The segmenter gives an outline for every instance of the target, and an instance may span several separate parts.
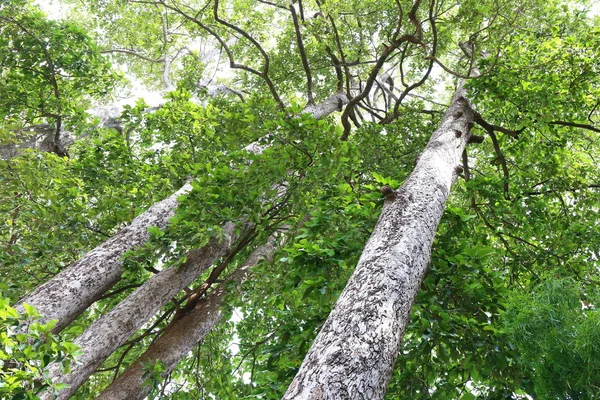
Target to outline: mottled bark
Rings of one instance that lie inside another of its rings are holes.
[[[284,396],[285,400],[296,399],[330,400],[337,399],[383,399],[409,318],[412,305],[428,268],[433,240],[452,186],[456,179],[462,154],[469,139],[474,113],[467,100],[464,88],[459,87],[439,127],[420,156],[413,172],[397,192],[388,191],[380,218],[365,248],[355,271],[329,317],[315,340],[298,373]]]
[[[16,307],[19,311],[23,311],[23,302],[33,306],[43,316],[40,322],[46,322],[54,319],[58,320],[54,332],[60,331],[75,319],[119,280],[123,271],[121,257],[126,252],[145,243],[149,237],[147,230],[151,226],[162,228],[166,227],[178,204],[177,198],[189,192],[192,188],[190,184],[186,184],[178,191],[166,199],[155,204],[142,214],[135,218],[130,225],[118,231],[115,235],[86,254],[67,268],[20,300]]]
[[[151,278],[134,292],[110,311],[92,324],[85,332],[73,342],[83,350],[83,354],[77,365],[73,366],[69,374],[61,375],[60,366],[54,365],[50,370],[50,378],[56,383],[65,383],[71,386],[59,392],[57,399],[68,399],[77,389],[97,368],[100,364],[153,316],[179,292],[188,285],[219,258],[228,254],[231,250],[236,237],[234,233],[235,227],[234,223],[228,222],[223,227],[223,235],[219,238],[212,237],[208,244],[187,254],[187,259],[181,266],[165,269]],[[50,393],[46,393],[41,399],[53,399]]]
[[[305,113],[309,113],[316,119],[321,119],[326,117],[336,111],[342,111],[344,105],[348,103],[348,99],[345,93],[339,92],[328,97],[318,104],[312,105],[308,105],[304,110]]]
[[[0,144],[0,159],[9,159],[17,156],[26,149],[34,149],[43,152],[52,152],[62,156],[68,153],[68,148],[74,143],[76,139],[73,133],[65,130],[63,123],[60,129],[60,133],[57,137],[57,127],[53,124],[46,123],[27,127],[14,132],[14,141]],[[114,105],[109,105],[88,110],[89,114],[99,119],[98,128],[113,128],[119,131],[122,130],[119,118],[123,110],[122,106]]]
[[[56,136],[56,126],[49,124],[42,124],[30,127],[14,132],[14,141],[0,144],[0,159],[6,160],[18,156],[24,149],[36,149],[42,152],[50,152],[60,154],[66,154],[68,147],[74,142],[74,138],[69,132],[61,131],[57,143]]]
[[[270,260],[277,248],[275,234],[268,239],[267,243],[257,248],[240,267],[204,299],[200,300],[197,305],[182,317],[169,326],[157,341],[151,345],[141,357],[127,368],[114,382],[98,396],[96,400],[144,400],[151,388],[144,384],[146,370],[142,364],[153,365],[160,360],[167,370],[161,376],[165,376],[170,373],[181,359],[208,334],[220,320],[222,315],[221,310],[222,301],[231,282],[236,282],[238,286],[250,276],[250,269],[265,259]]]

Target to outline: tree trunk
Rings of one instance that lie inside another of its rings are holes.
[[[229,282],[235,281],[238,286],[246,280],[251,273],[250,269],[265,259],[270,260],[277,249],[276,238],[273,234],[265,244],[253,251],[244,264],[227,278],[207,297],[199,301],[196,306],[166,329],[159,339],[148,348],[144,354],[133,363],[97,397],[97,400],[143,400],[151,389],[150,385],[144,385],[146,370],[143,365],[154,365],[158,360],[166,367],[166,371],[160,376],[165,377],[172,371],[180,360],[209,333],[220,320],[222,315],[220,308]]]
[[[20,300],[15,307],[22,312],[24,302],[34,307],[43,317],[39,322],[44,323],[54,319],[58,320],[53,332],[59,332],[74,320],[93,303],[115,284],[119,281],[123,271],[121,257],[126,252],[145,243],[149,237],[147,230],[150,226],[156,226],[163,229],[173,215],[178,203],[177,198],[189,192],[192,188],[191,184],[186,184],[178,191],[166,199],[155,204],[142,214],[135,218],[130,225],[120,230],[112,237],[86,254],[67,268]]]
[[[57,399],[68,399],[77,389],[97,368],[100,364],[153,316],[179,292],[213,264],[218,258],[226,255],[231,251],[235,238],[234,233],[235,225],[229,221],[223,227],[223,236],[220,240],[216,238],[211,238],[208,244],[201,248],[188,253],[186,262],[178,267],[167,268],[155,275],[119,304],[92,324],[74,343],[82,348],[83,354],[69,374],[62,375],[58,365],[51,367],[49,376],[56,383],[65,383],[71,386],[59,392]],[[46,392],[41,399],[54,399],[50,393]]]
[[[326,322],[314,342],[284,397],[285,400],[296,399],[383,399],[409,318],[412,305],[428,269],[432,244],[452,186],[457,177],[462,154],[468,142],[474,114],[462,85],[457,90],[439,128],[433,134],[428,144],[420,156],[413,172],[397,191],[382,189],[387,197],[381,215],[372,235],[366,245],[355,271]]]

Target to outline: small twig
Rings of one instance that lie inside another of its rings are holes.
[[[462,155],[462,162],[463,166],[464,176],[465,181],[469,181],[471,176],[468,162],[468,158],[467,149],[465,148]]]
[[[112,297],[129,289],[136,288],[142,285],[140,284],[131,284],[122,287],[111,292],[105,294],[97,299],[97,301],[106,299]]]
[[[113,236],[109,234],[108,234],[101,230],[93,227],[89,225],[84,225],[85,227],[86,228],[91,231],[99,234],[105,237],[110,238]]]
[[[104,50],[99,52],[102,54],[121,53],[135,56],[149,62],[156,63],[161,63],[165,62],[165,57],[161,58],[155,59],[148,57],[134,50],[124,49],[112,49],[108,50]]]
[[[445,71],[458,78],[463,79],[472,79],[480,77],[482,75],[476,76],[471,76],[462,74],[455,71],[444,65],[439,59],[435,57],[428,56],[424,58],[427,60],[431,60],[437,64]]]

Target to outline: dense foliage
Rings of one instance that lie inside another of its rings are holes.
[[[482,122],[473,129],[486,140],[471,146],[437,234],[429,272],[418,296],[386,398],[489,398],[592,399],[600,395],[599,299],[600,189],[600,20],[585,2],[539,1],[434,1],[422,3],[416,16],[425,23],[423,46],[406,42],[378,74],[383,77],[349,117],[344,110],[319,121],[303,111],[306,105],[323,100],[340,88],[357,95],[396,31],[415,29],[407,17],[412,1],[306,1],[296,28],[286,2],[233,0],[225,4],[165,1],[73,1],[64,19],[52,20],[26,0],[13,0],[0,6],[0,145],[23,145],[0,163],[0,377],[0,398],[32,398],[49,384],[42,371],[53,361],[68,368],[78,351],[69,342],[159,270],[182,264],[188,251],[206,243],[229,220],[246,234],[220,278],[234,271],[254,249],[277,231],[282,245],[272,260],[259,263],[241,289],[228,295],[223,320],[163,381],[161,364],[148,365],[148,383],[155,387],[150,398],[281,398],[358,261],[384,201],[380,186],[397,187],[406,179],[443,114],[452,90],[473,64],[482,72],[480,78],[468,80],[469,97]],[[151,240],[124,256],[126,270],[120,282],[59,335],[51,333],[52,325],[35,324],[35,309],[20,316],[10,305],[112,235],[155,202],[167,197],[190,179],[193,187],[166,229],[150,228]],[[193,291],[211,277],[208,270],[115,352],[78,392],[78,399],[97,395],[172,323]],[[123,108],[118,129],[105,127],[85,111],[135,86],[169,89],[157,108],[140,99]],[[77,139],[66,152],[35,149],[23,128],[47,123],[55,136],[71,132]],[[480,55],[464,57],[457,44],[468,40]],[[213,4],[221,13],[236,29],[216,21]],[[266,150],[251,154],[245,147],[258,141]],[[300,27],[303,35],[302,58],[296,36]],[[359,121],[348,136],[349,119]],[[233,68],[222,74],[220,60]],[[215,92],[215,83],[229,88]]]

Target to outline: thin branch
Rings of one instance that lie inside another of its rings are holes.
[[[491,230],[494,235],[500,239],[508,253],[510,253],[516,260],[517,256],[506,239],[504,237],[488,220],[484,215],[482,211],[477,204],[473,196],[471,205],[487,227]]]
[[[362,103],[358,103],[357,106],[363,109],[369,113],[373,118],[375,118],[380,121],[384,119],[384,117],[377,114],[373,108],[372,107],[368,107],[366,106],[361,102]],[[379,110],[382,111],[384,110]]]
[[[549,189],[541,191],[537,191],[525,192],[522,194],[530,196],[560,193],[567,192],[575,192],[588,189],[600,189],[600,184],[589,184],[591,185],[586,185],[582,187],[578,188],[573,187],[569,188]]]
[[[470,170],[468,162],[468,158],[467,149],[465,148],[462,155],[462,162],[463,166],[464,176],[465,181],[469,181],[471,176]]]
[[[337,57],[332,51],[329,46],[325,45],[325,49],[331,60],[335,70],[337,79],[337,83],[336,88],[338,93],[343,91],[344,83],[344,75],[341,68],[341,63],[339,59]]]
[[[430,103],[433,104],[443,107],[446,109],[449,107],[449,104],[440,103],[417,94],[410,93],[406,96],[417,98]]]
[[[408,17],[409,21],[413,24],[416,30],[416,32],[415,36],[420,40],[422,40],[423,36],[423,31],[422,26],[416,15],[418,9],[420,5],[422,0],[416,0],[413,5],[409,13],[408,12]]]
[[[234,89],[224,85],[218,84],[219,85],[200,84],[195,85],[198,89],[202,89],[202,88],[206,89],[208,93],[211,97],[215,97],[218,93],[232,94],[238,96],[242,102],[246,102],[245,98],[243,94],[240,90]]]
[[[587,118],[591,123],[595,123],[596,122],[591,119],[593,118],[591,118],[596,109],[600,104],[600,100],[598,100],[592,109],[589,113]]]
[[[55,133],[53,140],[53,147],[52,151],[60,157],[68,156],[68,153],[59,146],[62,126],[62,114],[61,95],[56,77],[57,73],[54,64],[54,62],[48,49],[47,43],[42,40],[32,33],[17,20],[8,18],[1,18],[5,20],[13,23],[24,32],[38,42],[44,54],[45,60],[50,71],[49,76],[42,74],[50,84],[57,102],[56,106],[57,110],[57,114],[53,115],[56,121]]]
[[[235,25],[228,22],[220,18],[218,14],[219,0],[214,0],[213,15],[216,21],[238,33],[251,42],[260,53],[263,56],[264,62],[262,73],[259,74],[267,84],[273,96],[282,109],[286,109],[275,88],[274,84],[268,75],[270,64],[270,59],[266,52],[258,42],[249,34],[244,30]]]
[[[387,116],[381,123],[384,124],[394,121],[400,114],[399,109],[405,97],[409,95],[411,91],[421,86],[425,83],[432,71],[433,67],[433,61],[429,59],[429,67],[419,81],[406,87],[399,97],[395,104],[393,113]],[[431,26],[431,30],[433,39],[432,40],[431,57],[435,57],[437,48],[437,39],[438,41],[437,29],[434,18],[433,11],[435,1],[432,0],[429,11],[429,19]],[[405,86],[407,85],[403,82]]]
[[[407,42],[415,43],[425,45],[413,35],[403,35],[393,42],[388,46],[384,45],[384,49],[381,55],[372,69],[365,83],[364,89],[348,103],[341,118],[342,124],[344,127],[344,132],[340,140],[347,140],[351,128],[348,120],[351,108],[353,107],[366,97],[367,97],[383,65],[387,60],[388,58],[402,43]]]
[[[109,234],[108,234],[101,230],[93,227],[89,225],[84,225],[85,228],[91,231],[99,234],[105,237],[110,238],[113,236]]]
[[[330,22],[334,36],[337,48],[340,55],[341,64],[340,65],[344,67],[345,76],[346,80],[346,94],[349,100],[352,96],[350,90],[351,85],[350,82],[350,78],[351,74],[350,73],[349,66],[347,63],[337,28],[337,27],[333,18],[331,15],[326,16]]]
[[[130,284],[132,285],[127,285],[113,291],[105,294],[97,299],[99,302],[99,300],[103,300],[114,296],[127,290],[141,286],[141,284]]]
[[[399,0],[395,0],[396,5],[398,6],[399,14],[398,19],[398,23],[395,31],[393,35],[392,36],[393,39],[396,39],[398,35],[399,35],[402,28],[403,22],[402,24],[403,18],[403,9],[401,5]]]
[[[237,254],[247,246],[256,237],[256,233],[254,229],[251,229],[238,243],[234,249],[212,270],[209,276],[202,285],[195,289],[193,293],[187,297],[186,303],[177,313],[175,319],[179,319],[195,306],[197,302],[203,299],[206,293],[217,280],[221,274]]]
[[[508,200],[510,199],[509,188],[509,173],[505,157],[501,150],[499,143],[495,134],[493,130],[489,130],[488,133],[490,135],[494,149],[497,155],[497,159],[501,164],[503,172],[504,180],[503,178],[503,183],[504,197]]]
[[[298,47],[303,67],[306,75],[307,83],[307,90],[308,104],[310,105],[314,104],[313,89],[312,77],[310,68],[307,57],[305,48],[303,42],[302,35],[297,15],[293,4],[290,4],[289,9],[291,13]]]
[[[571,122],[561,121],[553,121],[548,124],[555,125],[565,126],[581,128],[600,133],[600,128],[597,128],[592,125]]]
[[[277,331],[273,331],[266,335],[265,338],[255,343],[246,353],[242,355],[241,359],[238,365],[233,372],[234,375],[237,371],[238,371],[246,357],[250,354],[256,351],[257,348],[261,345],[266,343],[271,340],[271,339],[276,332]]]
[[[302,0],[298,0],[298,1],[300,16],[301,21],[304,22],[305,20],[304,9],[303,5]]]
[[[265,0],[257,0],[261,3],[275,7],[288,11],[290,10],[287,7],[277,4],[276,3]]]
[[[270,92],[282,110],[286,108],[278,94],[272,81],[265,71],[268,71],[268,57],[266,58],[266,62],[262,72],[243,64],[236,63],[231,50],[225,41],[217,32],[206,25],[196,18],[188,14],[179,8],[165,3],[165,0],[159,0],[159,3],[165,7],[174,11],[190,21],[196,24],[216,39],[225,51],[228,57],[230,64],[230,68],[243,70],[255,75],[263,79],[269,88]],[[243,36],[248,34],[239,28],[222,20],[218,20],[218,13],[216,8],[219,2],[215,2],[215,7],[213,12],[217,15],[215,19],[227,26],[231,26],[236,32],[241,31]],[[263,47],[258,46],[259,51],[265,56],[267,55],[262,48]],[[253,38],[248,38],[252,42],[258,44]]]
[[[444,65],[439,59],[435,57],[428,56],[424,58],[427,60],[431,60],[437,64],[445,71],[458,78],[463,79],[474,79],[480,77],[480,75],[478,76],[471,76],[462,74],[455,71]]]
[[[168,42],[168,34],[167,23],[168,25],[167,16],[167,10],[165,9],[161,14],[162,29],[164,45],[164,58],[163,81],[163,85],[166,90],[171,90],[171,82],[170,78],[171,64],[179,54],[179,52],[174,56],[170,60],[168,55],[170,48]]]
[[[164,57],[162,58],[156,59],[148,57],[134,50],[126,49],[111,49],[109,50],[104,50],[99,52],[102,54],[121,53],[135,56],[149,62],[156,63],[162,63],[166,62]]]
[[[524,127],[518,130],[512,130],[495,125],[491,124],[484,120],[482,116],[477,111],[475,113],[473,121],[478,124],[488,132],[492,131],[496,131],[501,132],[514,138],[518,138],[519,134],[525,129]]]

